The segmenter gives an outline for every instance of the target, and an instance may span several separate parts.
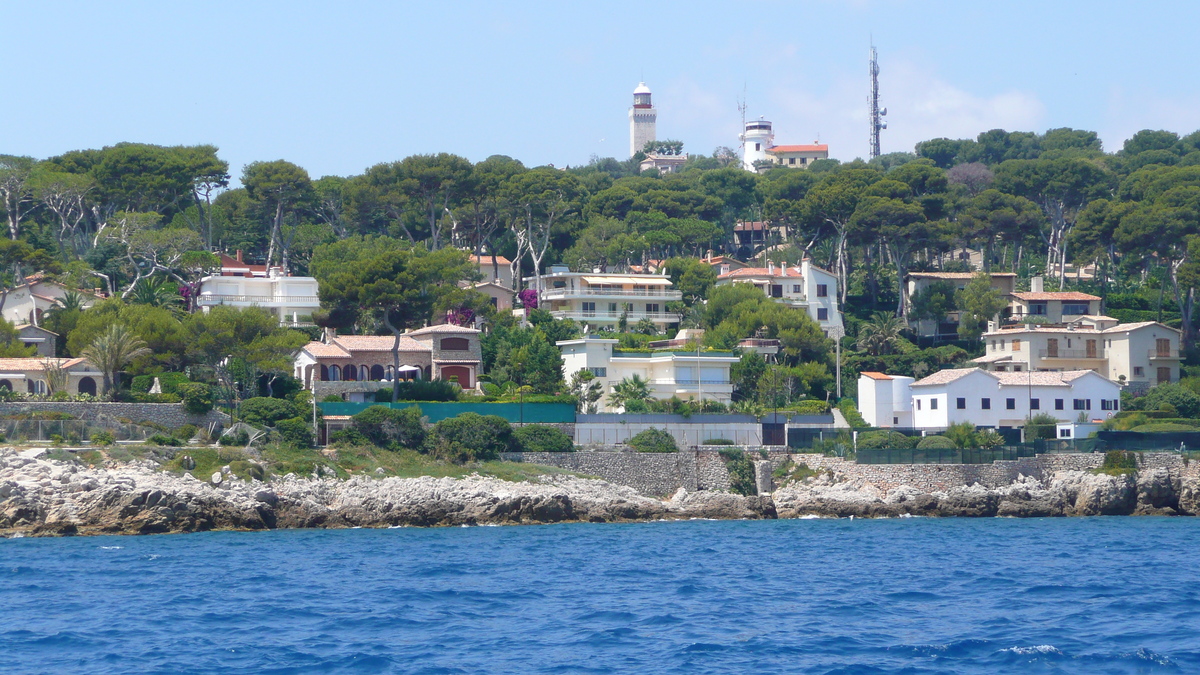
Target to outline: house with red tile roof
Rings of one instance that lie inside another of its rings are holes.
[[[768,297],[809,314],[821,327],[827,335],[842,330],[842,316],[838,306],[837,276],[814,265],[808,259],[804,259],[799,266],[776,265],[769,262],[767,267],[747,267],[730,270],[718,275],[716,285],[720,286],[738,283],[750,284],[760,289]]]
[[[399,371],[395,366],[393,352],[397,338],[393,336],[340,336],[328,329],[322,340],[310,342],[299,351],[294,360],[294,375],[319,399],[331,394],[341,395],[352,401],[370,401],[377,390],[388,387],[394,379],[437,379],[457,382],[464,389],[476,388],[483,358],[479,340],[480,331],[473,328],[445,324],[409,331],[399,337]]]

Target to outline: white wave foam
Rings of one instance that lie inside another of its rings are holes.
[[[103,550],[119,550],[123,548],[122,546],[101,546],[100,548]]]
[[[1052,654],[1063,655],[1062,651],[1052,645],[1038,645],[1029,647],[1012,647],[1000,650],[1002,652],[1009,652],[1022,655],[1043,654]]]

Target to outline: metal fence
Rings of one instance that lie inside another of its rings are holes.
[[[84,420],[11,420],[0,420],[0,432],[6,440],[14,442],[41,441],[52,441],[55,436],[69,442],[76,442],[90,439],[93,434],[102,431],[110,431],[117,441],[141,441],[158,432],[153,428],[135,424],[101,422]]]

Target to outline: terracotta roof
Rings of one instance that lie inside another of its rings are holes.
[[[717,256],[702,258],[700,261],[711,265],[715,264],[732,263],[744,265],[747,263],[728,256],[720,255],[722,256]]]
[[[332,341],[337,345],[350,352],[371,351],[391,351],[395,342],[395,336],[338,336]],[[425,351],[427,347],[402,334],[399,345],[400,351]]]
[[[497,264],[504,265],[512,264],[510,260],[503,256],[482,256],[470,255],[469,260],[476,263],[492,265],[494,257]]]
[[[972,272],[911,272],[906,276],[917,278],[953,279],[956,280],[963,279],[968,280],[973,278],[978,273]],[[993,278],[1016,278],[1016,273],[990,273],[989,276]]]
[[[347,357],[351,354],[335,344],[328,344],[318,341],[308,343],[301,349],[316,358],[326,357],[324,358],[342,358]]]
[[[978,363],[992,363],[1002,361],[1007,361],[1012,359],[1012,354],[991,354],[971,359],[971,362]]]
[[[892,380],[892,377],[883,373],[870,371],[864,371],[859,374],[874,380]]]
[[[948,384],[970,374],[978,372],[984,373],[988,372],[975,368],[963,368],[959,369],[949,369],[938,371],[915,382],[910,386],[923,386]],[[992,372],[987,374],[994,375]]]
[[[801,279],[802,275],[799,267],[786,268],[782,267],[776,267],[773,271],[767,268],[757,268],[747,267],[720,274],[717,279],[724,279],[744,277],[773,277],[795,279]]]
[[[1011,294],[1012,296],[1022,300],[1031,301],[1048,301],[1052,300],[1069,301],[1100,301],[1100,297],[1080,292],[1071,291],[1067,292],[1016,292]]]
[[[267,265],[256,265],[241,261],[222,253],[217,253],[222,268],[227,268],[246,269],[250,271],[257,271],[266,273],[267,269]]]
[[[449,324],[439,324],[441,325],[430,326],[409,332],[405,335],[421,335],[439,333],[466,333],[477,334],[481,332],[477,329]]]
[[[757,231],[766,230],[769,228],[769,224],[763,221],[752,221],[750,222],[738,222],[735,224],[734,231]]]
[[[53,362],[57,361],[61,368],[69,368],[76,365],[86,363],[83,358],[61,359],[37,358],[0,358],[0,371],[43,371],[47,362]]]
[[[1130,331],[1139,329],[1150,326],[1155,326],[1178,333],[1180,333],[1179,329],[1174,328],[1157,322],[1149,321],[1141,322],[1122,324],[1100,331],[1106,333],[1113,333]]]
[[[801,145],[778,145],[767,148],[766,152],[773,153],[806,152],[828,152],[828,144],[815,144],[805,145]]]
[[[1067,386],[1075,380],[1093,372],[1089,370],[1048,372],[1040,371],[1006,372],[996,372],[990,373],[998,378],[1001,385],[1010,386]]]

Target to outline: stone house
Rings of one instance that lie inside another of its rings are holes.
[[[50,393],[47,372],[50,367],[56,364],[67,373],[66,391],[72,395],[84,394],[99,395],[103,381],[103,373],[82,358],[63,359],[51,358],[0,358],[0,388],[15,392],[42,394]]]

